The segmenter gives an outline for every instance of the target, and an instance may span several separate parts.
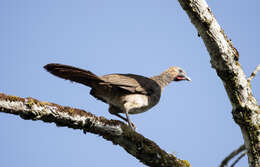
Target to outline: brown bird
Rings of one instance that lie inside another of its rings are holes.
[[[89,71],[66,65],[52,63],[44,66],[46,70],[54,75],[64,79],[80,83],[92,88],[90,94],[96,98],[108,104],[109,104],[109,111],[110,113],[119,117],[127,122],[132,129],[135,129],[135,125],[130,121],[128,114],[135,114],[144,112],[156,105],[159,102],[161,94],[163,90],[170,82],[175,81],[181,81],[183,80],[192,81],[180,67],[171,67],[159,75],[148,78],[143,76],[132,74],[110,74],[102,76],[98,76],[93,73]],[[124,117],[118,113],[123,113],[127,116]]]

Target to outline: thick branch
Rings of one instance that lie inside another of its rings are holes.
[[[216,71],[218,75],[221,79],[223,83],[233,108],[232,112],[234,119],[239,125],[241,128],[247,150],[247,154],[249,159],[250,166],[260,166],[260,120],[260,110],[256,100],[253,95],[251,88],[243,71],[238,61],[239,56],[238,52],[234,47],[231,41],[227,37],[217,21],[205,0],[179,0],[182,7],[186,12],[202,38],[209,53],[211,58],[211,62],[212,66]]]
[[[10,96],[0,93],[0,112],[18,115],[22,118],[26,120],[28,119],[33,120],[41,120],[45,122],[52,122],[59,126],[64,126],[75,129],[80,129],[84,132],[88,132],[100,135],[105,139],[113,142],[113,144],[117,144],[124,148],[127,152],[134,156],[138,159],[145,164],[149,166],[161,166],[184,167],[190,167],[189,163],[185,160],[181,160],[172,155],[167,153],[152,141],[146,138],[132,130],[128,126],[123,123],[119,121],[113,120],[108,120],[103,117],[98,117],[90,113],[83,110],[68,107],[64,107],[53,103],[41,102],[35,99],[31,98],[22,98],[14,96]]]

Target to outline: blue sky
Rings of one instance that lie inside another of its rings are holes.
[[[84,109],[96,115],[105,117],[109,119],[118,119],[107,112],[108,106],[90,96],[88,87],[62,80],[51,75],[41,68],[48,63],[61,63],[71,65],[90,70],[98,75],[113,73],[134,73],[146,76],[151,76],[159,74],[170,66],[176,65],[182,67],[192,79],[192,82],[184,82],[172,83],[164,90],[160,103],[146,113],[130,116],[137,127],[137,131],[154,141],[162,148],[180,158],[188,160],[193,167],[200,167],[217,166],[225,156],[243,143],[240,128],[232,121],[231,106],[222,83],[210,65],[210,59],[202,40],[197,36],[197,32],[184,11],[183,11],[177,1],[139,0],[126,1],[112,0],[108,1],[104,0],[93,1],[89,0],[70,1],[66,0],[47,0],[43,1],[23,0],[1,0],[0,5],[0,49],[1,61],[0,72],[1,80],[0,92],[23,97],[30,97],[63,105]],[[35,167],[60,166],[66,167],[75,166],[79,167],[92,166],[144,166],[118,146],[114,145],[98,136],[91,134],[84,135],[81,131],[64,128],[57,128],[54,123],[49,124],[38,121],[26,121],[16,116],[0,113],[0,156],[1,166]],[[247,76],[251,73],[260,62],[259,53],[259,1],[255,0],[249,2],[245,1],[237,2],[223,1],[208,1],[208,2],[218,21],[240,54],[240,62]],[[252,88],[255,96],[259,101],[260,95],[260,73],[252,80]],[[237,166],[247,166],[247,161],[245,157]]]

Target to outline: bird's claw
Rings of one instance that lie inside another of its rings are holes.
[[[132,121],[130,125],[129,123],[130,128],[135,131],[136,129],[136,127],[134,123]]]

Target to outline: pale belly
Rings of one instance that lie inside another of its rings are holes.
[[[98,98],[105,102],[120,109],[120,110],[116,112],[120,113],[124,113],[127,109],[129,114],[136,114],[144,112],[148,110],[158,103],[159,99],[160,99],[160,95],[155,95],[149,96],[141,94],[128,94],[122,95],[122,94],[117,96],[114,94],[107,94],[107,96],[103,96],[106,94],[103,94],[101,98]],[[96,92],[95,97],[98,97],[98,95]]]
[[[129,109],[129,114],[136,114],[141,113],[146,111],[152,107],[150,103],[150,101],[151,101],[149,97],[144,95],[138,94],[131,94],[133,95],[128,95],[123,98],[125,103],[124,102],[124,107]]]

